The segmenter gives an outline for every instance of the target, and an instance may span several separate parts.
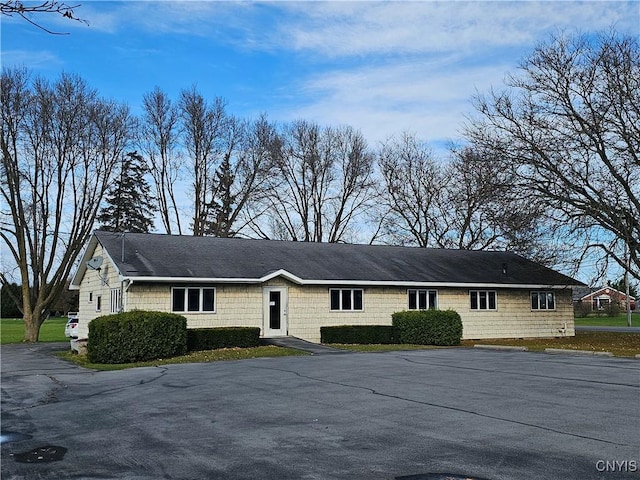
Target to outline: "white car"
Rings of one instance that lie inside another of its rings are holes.
[[[69,312],[68,317],[68,321],[65,327],[65,336],[71,338],[78,338],[78,326],[79,320],[77,312]]]

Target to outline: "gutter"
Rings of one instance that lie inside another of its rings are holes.
[[[276,277],[282,277],[298,285],[357,286],[404,287],[469,288],[508,289],[544,289],[561,290],[571,288],[572,285],[524,284],[480,283],[428,282],[404,281],[382,281],[360,280],[338,280],[302,279],[287,272],[277,272],[258,278],[235,278],[213,277],[202,278],[186,277],[122,277],[131,283],[135,282],[154,283],[187,283],[194,284],[199,283],[258,284],[264,283]]]

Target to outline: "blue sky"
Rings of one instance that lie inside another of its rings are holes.
[[[228,112],[247,119],[266,113],[271,121],[282,122],[303,119],[330,126],[349,125],[363,132],[372,147],[390,136],[406,131],[431,144],[437,154],[446,155],[445,147],[452,141],[458,141],[465,116],[474,112],[470,101],[475,93],[501,87],[506,74],[516,73],[519,62],[540,42],[547,40],[550,34],[563,31],[589,34],[614,28],[621,33],[640,34],[640,2],[593,1],[581,2],[570,1],[374,2],[363,1],[337,2],[117,1],[74,0],[66,3],[82,5],[74,12],[90,25],[42,14],[31,17],[48,28],[68,35],[50,35],[17,17],[1,19],[1,65],[26,67],[36,74],[55,80],[63,71],[80,75],[103,96],[125,103],[138,115],[143,96],[158,86],[176,100],[180,91],[195,85],[207,98],[222,97],[228,102]]]
[[[271,120],[281,122],[303,119],[326,125],[349,125],[362,131],[371,144],[406,130],[437,147],[457,138],[465,115],[472,112],[470,101],[475,92],[501,86],[506,74],[516,72],[518,62],[539,42],[558,31],[589,33],[615,27],[618,31],[638,34],[640,21],[640,2],[595,2],[485,2],[317,2],[121,1],[77,1],[76,15],[88,21],[88,25],[41,14],[31,17],[47,27],[70,35],[49,35],[19,18],[2,18],[2,65],[27,67],[36,74],[55,79],[62,71],[79,74],[103,96],[129,104],[133,113],[139,113],[142,96],[158,86],[176,99],[180,90],[195,85],[205,96],[226,98],[229,112],[248,119],[265,112]]]

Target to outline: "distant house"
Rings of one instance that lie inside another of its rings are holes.
[[[124,310],[145,309],[180,313],[187,318],[189,329],[228,326],[252,326],[261,328],[261,336],[268,337],[289,335],[319,343],[321,326],[368,324],[389,325],[394,312],[409,309],[455,309],[463,319],[463,338],[551,337],[574,334],[572,287],[582,284],[571,278],[511,253],[488,251],[468,251],[371,245],[313,243],[148,234],[121,234],[95,231],[72,282],[72,288],[80,290],[80,337],[87,337],[89,321],[99,316]]]
[[[579,287],[574,290],[574,303],[581,303],[588,306],[590,310],[595,312],[604,310],[613,304],[617,304],[621,309],[626,310],[628,300],[630,305],[630,310],[635,310],[635,298],[632,296],[627,297],[626,293],[619,291],[608,286],[603,287]]]

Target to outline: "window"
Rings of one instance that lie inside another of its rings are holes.
[[[330,309],[333,311],[363,311],[363,289],[330,289]]]
[[[172,312],[215,312],[215,289],[211,287],[178,287],[172,289]]]
[[[437,309],[437,290],[426,290],[418,289],[420,290],[409,289],[408,292],[408,310],[418,310]]]
[[[101,295],[97,295],[96,298],[96,305],[95,310],[96,312],[100,312],[101,310],[101,299],[102,299]]]
[[[111,289],[111,294],[110,313],[116,313],[122,311],[122,293],[120,287],[115,289]]]
[[[88,301],[89,303],[93,303],[93,292],[89,292],[88,295]]]
[[[497,310],[497,295],[495,291],[471,290],[470,293],[470,308],[473,310]]]
[[[555,310],[555,296],[554,292],[546,291],[532,291],[531,294],[531,310]]]

